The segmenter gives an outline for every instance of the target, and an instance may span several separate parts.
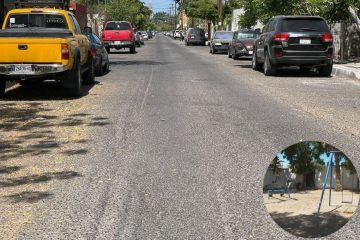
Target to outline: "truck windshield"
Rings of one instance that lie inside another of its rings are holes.
[[[238,33],[238,37],[239,41],[241,39],[254,39],[258,37],[260,35],[254,32],[240,32]]]
[[[27,28],[31,27],[52,28],[56,28],[67,29],[68,27],[65,19],[63,15],[59,14],[36,14],[30,13],[32,14],[12,14],[8,19],[6,26],[6,28]]]
[[[216,32],[214,36],[214,39],[232,39],[233,35],[233,32]]]

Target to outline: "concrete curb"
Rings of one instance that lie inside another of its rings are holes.
[[[353,69],[350,67],[341,66],[337,65],[334,65],[333,68],[332,73],[334,76],[345,77],[354,80],[359,80],[360,82],[360,68],[359,70],[355,69]]]

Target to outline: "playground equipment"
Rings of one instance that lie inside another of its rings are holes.
[[[327,182],[330,177],[329,196],[329,206],[331,206],[331,198],[333,179],[333,170],[335,159],[335,154],[341,152],[339,151],[331,151],[330,153],[332,154],[328,163],[327,164],[327,169],[326,174],[324,180],[321,196],[317,212],[318,217],[319,216],[324,194],[326,187]],[[341,183],[342,185],[342,203],[353,203],[353,191],[352,193],[351,202],[349,201],[344,201],[343,186],[343,179]]]
[[[285,183],[283,187],[270,187],[272,188],[268,190],[268,198],[272,197],[272,195],[278,193],[282,196],[285,194],[288,194],[288,197],[291,198],[291,193],[290,189],[291,183],[292,182],[291,178],[287,178]]]

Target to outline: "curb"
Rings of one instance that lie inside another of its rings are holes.
[[[358,70],[352,69],[348,67],[345,67],[336,65],[336,66],[333,67],[332,74],[335,76],[345,77],[354,80],[359,80],[360,82],[360,71]]]

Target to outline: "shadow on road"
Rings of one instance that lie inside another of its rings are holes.
[[[10,199],[12,203],[18,203],[22,202],[31,203],[35,203],[41,200],[47,199],[52,197],[54,195],[48,192],[30,191],[24,191],[17,194],[9,195],[5,197],[9,199]]]
[[[141,60],[137,61],[114,61],[114,60],[109,63],[112,65],[165,65],[169,63],[154,61]]]
[[[61,83],[53,81],[47,81],[40,83],[33,83],[28,85],[20,86],[16,86],[8,90],[5,95],[4,100],[9,101],[25,100],[29,101],[46,100],[67,100],[76,99],[76,97],[69,96],[67,89],[63,88]],[[82,97],[88,95],[90,90],[95,86],[93,85],[82,85]],[[99,82],[94,83],[99,85]]]

